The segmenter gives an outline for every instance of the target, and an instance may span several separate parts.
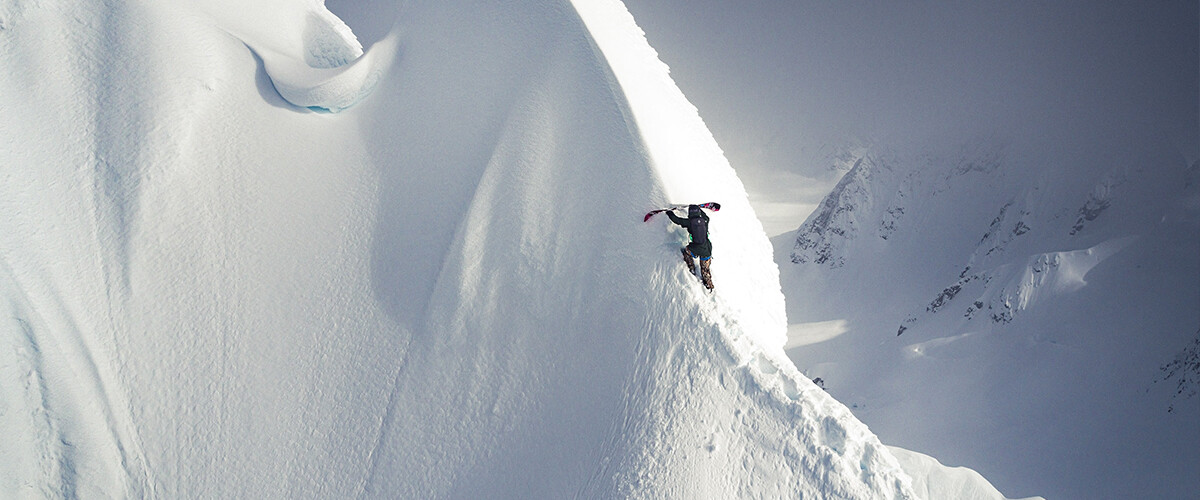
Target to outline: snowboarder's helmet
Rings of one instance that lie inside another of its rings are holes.
[[[688,210],[689,217],[696,217],[700,216],[701,212],[701,207],[698,205],[692,204],[694,205],[689,205],[689,212]]]

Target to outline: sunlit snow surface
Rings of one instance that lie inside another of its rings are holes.
[[[786,360],[783,300],[770,246],[737,178],[620,3],[411,1],[377,12],[397,20],[389,33],[361,54],[352,32],[315,2],[120,3],[48,0],[0,5],[0,292],[8,316],[0,324],[0,493],[18,497],[304,498],[385,497],[414,498],[912,498],[914,484],[891,453],[843,406],[807,380]],[[713,216],[715,293],[709,294],[683,268],[677,251],[686,235],[660,218],[643,224],[641,214],[664,203],[720,201],[725,209]]]

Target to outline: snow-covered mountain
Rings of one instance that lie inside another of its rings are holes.
[[[1120,140],[1056,144],[1019,142],[933,154],[896,153],[878,147],[860,155],[836,187],[798,230],[774,239],[788,309],[790,340],[788,354],[808,376],[816,378],[887,442],[978,470],[1008,494],[1042,494],[1049,498],[1188,498],[1200,489],[1200,398],[1194,397],[1200,370],[1188,361],[1200,334],[1200,167],[1153,140]]]
[[[375,18],[395,19],[389,32],[364,50],[349,27],[316,0],[235,2],[17,0],[0,4],[0,343],[0,496],[23,498],[759,498],[912,498],[922,495],[999,497],[977,473],[942,467],[927,456],[888,449],[844,406],[801,375],[784,355],[786,313],[771,248],[735,174],[622,5],[615,0],[421,1],[362,3]],[[710,295],[682,268],[677,250],[686,235],[660,218],[647,225],[640,217],[649,207],[719,199],[724,209],[713,217],[716,292]]]

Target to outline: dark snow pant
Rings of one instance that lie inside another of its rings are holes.
[[[712,280],[710,265],[712,256],[706,257],[698,257],[700,261],[700,270],[701,280],[704,286],[709,290],[713,290],[714,286]],[[694,258],[697,258],[686,247],[681,250],[685,263],[688,267],[689,271],[695,273],[695,265]]]

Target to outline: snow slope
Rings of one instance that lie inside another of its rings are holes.
[[[734,497],[913,498],[912,482],[886,447],[843,406],[798,373],[783,353],[786,320],[771,250],[737,178],[620,3],[531,0],[509,2],[419,1],[367,6],[397,20],[389,34],[363,52],[347,27],[315,2],[207,3],[23,0],[0,5],[0,295],[7,313],[0,326],[0,492],[19,498],[65,497],[338,498],[729,498]],[[652,206],[698,199],[721,201],[725,208],[713,217],[716,293],[708,295],[680,265],[677,249],[686,235],[661,219],[646,225],[639,216]]]
[[[1007,493],[1062,498],[1190,498],[1200,489],[1200,400],[1187,394],[1200,372],[1170,369],[1186,366],[1188,350],[1200,333],[1200,168],[1148,134],[1130,131],[1126,136],[971,147],[947,153],[892,152],[879,148],[863,153],[818,210],[797,231],[775,240],[790,321],[789,355],[809,377],[821,377],[826,387],[889,443],[976,469]]]

